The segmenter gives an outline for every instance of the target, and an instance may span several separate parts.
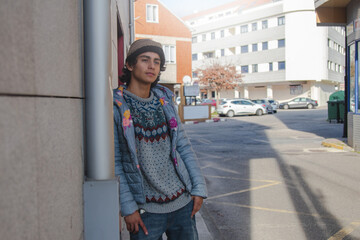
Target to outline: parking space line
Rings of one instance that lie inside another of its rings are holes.
[[[252,179],[248,179],[236,177],[223,176],[211,175],[205,175],[205,177],[213,178],[224,179],[228,179],[241,180],[253,182],[260,182],[273,183],[277,182],[281,183],[281,182],[273,180],[268,180]]]
[[[277,182],[275,181],[269,184],[262,185],[257,187],[245,189],[237,191],[227,193],[218,195],[216,196],[209,197],[207,198],[208,200],[215,199],[223,197],[230,196],[232,195],[241,193],[246,192],[252,191],[260,189],[269,187],[280,184],[282,182]]]
[[[314,213],[299,212],[295,211],[280,209],[267,208],[263,207],[246,205],[242,204],[232,203],[226,202],[210,201],[206,201],[214,204],[218,204],[222,205],[239,207],[244,208],[259,210],[264,211],[275,212],[279,213],[292,214],[299,215],[310,216],[325,219],[334,219],[338,220],[341,218],[338,218],[330,216],[324,216]],[[356,227],[353,230],[358,227],[360,226],[360,221],[356,220],[357,221],[352,222],[352,225]],[[353,219],[351,220],[347,218],[342,218],[340,219],[349,221],[347,220],[353,221]],[[331,239],[334,240],[336,239]]]
[[[345,227],[340,230],[335,234],[328,239],[329,240],[341,240],[345,237],[352,233],[356,228],[360,227],[360,222],[352,222],[349,226]]]

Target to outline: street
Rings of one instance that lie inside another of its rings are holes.
[[[317,240],[360,239],[360,174],[360,154],[321,146],[322,140],[330,138],[341,138],[343,134],[343,124],[327,123],[327,108],[308,110],[280,110],[277,114],[260,116],[246,116],[227,118],[225,122],[190,124],[186,124],[185,128],[199,159],[199,163],[206,180],[209,194],[201,210],[201,214],[214,240],[224,239],[228,240],[245,239],[253,240],[276,239]]]

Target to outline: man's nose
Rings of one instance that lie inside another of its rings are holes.
[[[149,66],[147,66],[151,69],[154,69],[155,67],[155,63],[153,61],[149,61]]]

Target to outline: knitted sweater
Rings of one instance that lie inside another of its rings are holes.
[[[146,199],[146,203],[138,206],[146,211],[156,213],[166,213],[175,211],[186,205],[190,200],[190,195],[185,191],[185,187],[179,178],[176,172],[170,155],[171,147],[170,137],[166,120],[160,101],[152,92],[150,97],[146,99],[141,98],[125,90],[124,97],[131,111],[135,131],[136,149],[143,176],[144,191]]]

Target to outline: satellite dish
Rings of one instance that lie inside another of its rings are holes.
[[[185,85],[187,85],[191,83],[191,77],[187,75],[185,75],[182,80]]]

